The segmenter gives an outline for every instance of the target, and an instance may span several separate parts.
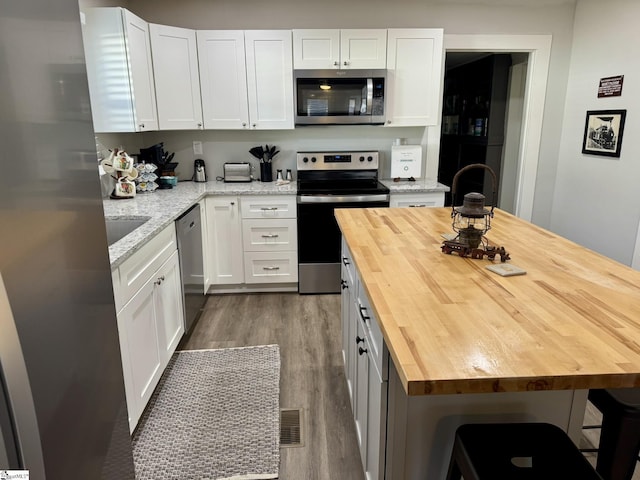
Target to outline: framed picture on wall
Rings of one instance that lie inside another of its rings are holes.
[[[585,124],[582,153],[596,155],[615,157],[620,157],[624,126],[626,114],[626,110],[599,110],[595,111],[587,111]]]

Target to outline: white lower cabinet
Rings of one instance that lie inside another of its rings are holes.
[[[245,283],[249,284],[274,283],[290,283],[297,282],[298,276],[297,243],[297,230],[295,214],[295,198],[289,197],[256,199],[255,197],[246,197],[241,199],[242,207],[242,213],[245,277]]]
[[[371,309],[356,272],[348,249],[343,240],[342,253],[342,340],[343,356],[345,360],[345,373],[350,396],[363,468],[366,480],[382,480],[385,476],[385,459],[387,428],[388,364],[389,358],[379,325]]]
[[[209,264],[210,279],[211,285],[233,285],[242,284],[244,280],[242,233],[239,198],[235,196],[214,196],[206,198],[207,230],[207,256]]]
[[[206,229],[207,233],[206,252],[208,261],[211,290],[220,292],[257,291],[297,291],[298,271],[297,244],[296,199],[295,195],[254,195],[228,196],[208,196],[205,201],[207,214]]]
[[[390,207],[440,207],[444,206],[444,192],[426,192],[424,193],[392,193],[390,196]]]
[[[118,313],[117,318],[130,429],[132,433],[162,374],[184,333],[183,305],[179,266],[178,253],[175,249],[160,267],[150,272],[141,271],[148,276],[144,283]]]
[[[133,432],[142,412],[162,374],[161,352],[159,348],[158,331],[154,310],[153,281],[149,280],[123,309],[117,316],[127,405],[130,431]]]

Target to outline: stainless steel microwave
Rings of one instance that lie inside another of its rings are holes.
[[[385,120],[385,94],[386,70],[294,70],[295,99],[295,125],[329,124],[383,124]]]

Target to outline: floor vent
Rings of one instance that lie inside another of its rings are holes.
[[[299,447],[303,446],[302,437],[302,409],[281,409],[280,414],[280,447]]]

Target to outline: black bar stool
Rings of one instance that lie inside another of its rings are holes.
[[[593,389],[589,391],[588,399],[602,414],[602,426],[598,450],[596,469],[605,480],[631,480],[636,464],[640,450],[640,389],[634,388],[625,388],[621,389]]]
[[[459,427],[456,431],[451,459],[447,476],[447,480],[482,480],[602,480],[567,434],[558,427],[547,423],[493,423],[489,424],[466,424]]]

